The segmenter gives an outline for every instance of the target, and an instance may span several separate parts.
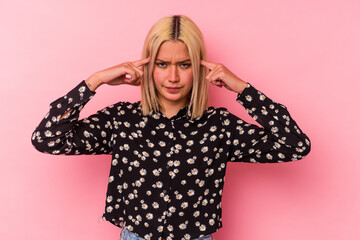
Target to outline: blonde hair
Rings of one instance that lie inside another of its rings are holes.
[[[153,74],[154,65],[156,57],[162,43],[166,41],[182,41],[187,47],[189,54],[193,72],[193,85],[190,94],[188,113],[191,117],[191,119],[200,118],[203,114],[207,107],[208,101],[208,83],[205,78],[205,69],[200,63],[200,61],[206,58],[205,46],[202,34],[200,30],[190,18],[182,15],[175,15],[162,18],[156,22],[150,30],[145,40],[142,55],[143,59],[150,56],[150,61],[144,68],[144,74],[141,89],[141,102],[143,114],[148,115],[154,112],[159,112],[162,106],[156,93],[156,88],[154,83]]]

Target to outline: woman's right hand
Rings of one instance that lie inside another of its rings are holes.
[[[143,65],[149,63],[150,57],[132,62],[126,62],[106,69],[93,74],[85,81],[90,90],[94,91],[103,84],[114,85],[128,84],[131,85],[138,86],[141,84],[141,80],[143,76]]]

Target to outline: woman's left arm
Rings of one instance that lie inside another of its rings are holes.
[[[223,124],[229,126],[231,131],[231,141],[229,161],[255,162],[281,162],[299,160],[306,156],[310,151],[310,139],[304,134],[296,123],[291,117],[285,106],[275,102],[249,84],[239,78],[221,64],[202,61],[202,65],[206,66],[210,71],[206,78],[212,83],[220,87],[225,87],[230,90],[238,93],[237,101],[245,107],[249,115],[263,127],[252,124],[249,124],[228,112],[223,114]]]

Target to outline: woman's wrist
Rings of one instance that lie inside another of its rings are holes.
[[[246,88],[248,83],[240,79],[240,81],[238,85],[237,83],[236,89],[232,90],[235,92],[239,94],[241,94],[245,88]]]
[[[95,72],[94,74],[93,74],[87,79],[85,81],[86,84],[91,91],[95,92],[95,90],[103,84],[99,77],[98,77]]]

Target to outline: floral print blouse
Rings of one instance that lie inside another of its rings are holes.
[[[79,114],[83,107],[95,94],[82,82],[64,96],[51,103],[50,110],[33,133],[32,142],[36,149],[44,153],[73,155],[88,154],[112,154],[112,159],[103,218],[118,226],[125,224],[127,229],[145,239],[169,240],[185,240],[201,237],[215,232],[222,227],[221,201],[227,162],[273,163],[300,160],[310,152],[310,141],[290,116],[285,106],[273,101],[249,84],[242,93],[237,95],[237,100],[262,127],[245,122],[224,108],[209,107],[201,118],[191,120],[186,106],[176,115],[169,119],[160,112],[144,116],[139,102],[132,103],[122,102],[109,106],[83,120],[78,120]],[[60,118],[70,110],[68,117]]]

